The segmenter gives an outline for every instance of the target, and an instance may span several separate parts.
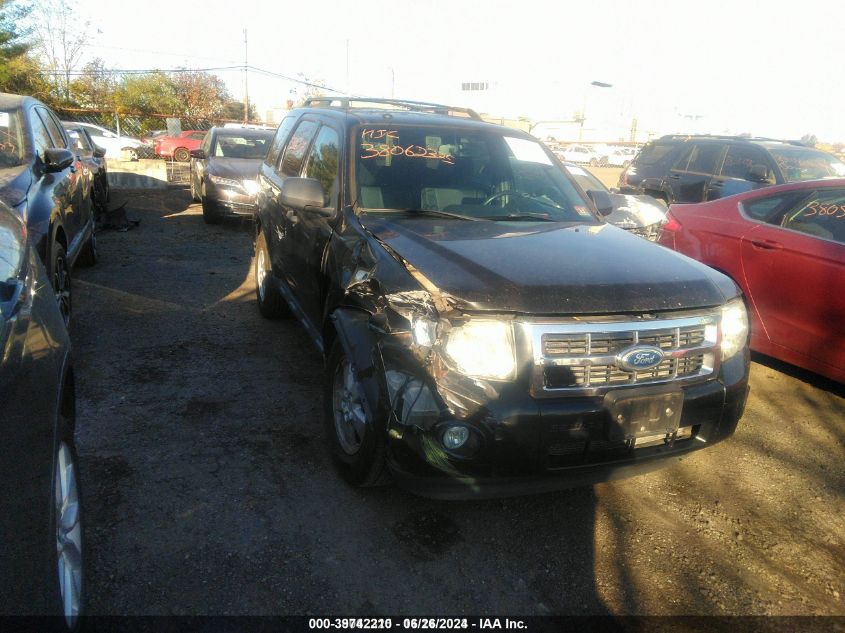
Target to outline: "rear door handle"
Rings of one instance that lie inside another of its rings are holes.
[[[781,250],[783,247],[781,243],[775,241],[769,240],[751,240],[751,243],[754,248],[764,250]]]

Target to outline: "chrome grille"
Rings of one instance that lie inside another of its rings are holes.
[[[629,320],[613,319],[589,322],[574,319],[557,322],[526,322],[521,325],[532,344],[534,360],[532,380],[532,395],[550,397],[568,392],[585,393],[598,393],[609,388],[703,378],[716,371],[717,360],[717,314],[707,313],[673,317]],[[636,371],[625,371],[617,366],[616,355],[635,345],[658,347],[664,354],[664,360],[654,368]]]

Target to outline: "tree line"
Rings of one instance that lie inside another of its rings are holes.
[[[87,109],[123,115],[136,115],[149,123],[149,127],[161,127],[161,115],[197,119],[221,119],[244,120],[244,103],[234,99],[221,78],[209,72],[181,69],[175,72],[158,71],[124,74],[109,68],[102,59],[96,58],[79,67],[86,46],[91,40],[91,24],[76,17],[68,0],[36,0],[26,3],[20,0],[0,0],[0,91],[34,96],[57,110]],[[248,113],[251,121],[259,120],[253,105]]]

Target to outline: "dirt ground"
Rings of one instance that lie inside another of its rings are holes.
[[[845,389],[820,378],[761,358],[752,364],[750,403],[734,437],[663,470],[628,480],[551,494],[482,502],[444,502],[421,499],[395,487],[355,491],[338,478],[329,461],[320,422],[322,362],[296,321],[264,321],[256,308],[251,271],[252,242],[249,227],[237,222],[208,227],[185,190],[173,189],[161,193],[127,192],[129,215],[142,221],[136,230],[100,234],[101,263],[76,273],[73,337],[79,400],[79,444],[87,526],[89,613],[100,614],[325,614],[368,616],[402,614],[845,614]]]

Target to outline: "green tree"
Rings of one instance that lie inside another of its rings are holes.
[[[166,73],[159,72],[138,75],[130,75],[124,76],[117,86],[113,95],[115,109],[119,112],[127,112],[145,114],[177,114],[180,109],[179,97],[173,83]]]
[[[220,114],[220,118],[242,121],[244,108],[242,101],[230,100],[224,104]],[[251,122],[255,122],[260,121],[255,105],[250,102],[248,120]]]
[[[116,84],[112,74],[106,67],[102,59],[97,58],[87,63],[83,68],[81,75],[72,80],[70,87],[73,100],[81,107],[102,110],[113,110],[115,106],[115,96]]]
[[[30,32],[23,27],[31,8],[16,0],[0,0],[0,91],[44,97],[48,88],[40,73],[40,68],[36,60],[28,54],[31,48]]]
[[[224,82],[217,76],[206,72],[198,71],[176,72],[171,79],[180,106],[177,112],[182,116],[194,118],[217,118],[221,116],[226,103],[232,100]]]

